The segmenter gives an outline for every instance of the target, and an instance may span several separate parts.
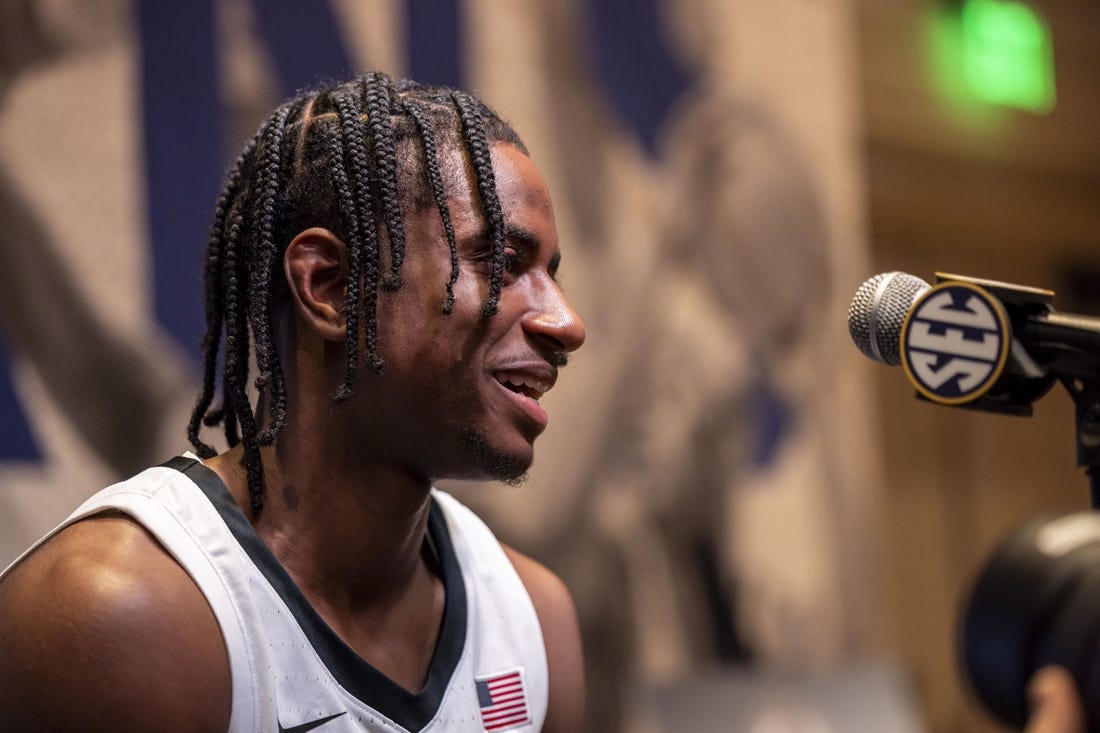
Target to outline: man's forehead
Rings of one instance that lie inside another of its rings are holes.
[[[430,170],[423,146],[417,139],[406,138],[399,141],[397,146],[398,180],[399,191],[404,204],[419,208],[434,206],[436,202],[432,187],[432,177],[436,178],[441,185],[445,197],[469,195],[471,191],[470,180],[473,175],[472,165],[468,161],[463,146],[449,145],[436,148],[434,159],[434,171]]]

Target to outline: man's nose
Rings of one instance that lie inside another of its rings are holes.
[[[554,351],[564,353],[575,351],[582,345],[586,337],[585,327],[580,317],[567,300],[556,282],[551,281],[536,289],[536,305],[530,310],[524,325],[527,332],[549,344]]]

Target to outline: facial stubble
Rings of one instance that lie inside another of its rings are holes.
[[[464,428],[462,432],[464,442],[476,461],[479,468],[487,477],[514,487],[522,486],[526,481],[531,462],[528,458],[506,453],[493,446],[482,432],[470,428]]]

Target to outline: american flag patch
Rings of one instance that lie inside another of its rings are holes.
[[[530,718],[526,695],[522,667],[484,677],[474,678],[484,729],[489,732],[505,730],[518,727],[530,722]]]

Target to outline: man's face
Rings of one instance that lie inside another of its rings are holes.
[[[555,383],[558,373],[555,356],[578,348],[586,337],[583,325],[555,281],[560,255],[551,199],[544,181],[529,158],[512,145],[493,144],[492,159],[506,230],[506,265],[497,314],[485,319],[480,312],[487,296],[492,246],[471,175],[446,192],[458,247],[459,271],[452,314],[440,313],[451,268],[450,253],[439,214],[434,206],[406,213],[407,247],[402,272],[403,286],[398,292],[379,292],[379,351],[387,366],[382,377],[364,371],[355,390],[370,389],[361,415],[376,443],[407,470],[427,478],[518,478],[533,461],[533,441],[546,427],[549,418],[537,399]]]

